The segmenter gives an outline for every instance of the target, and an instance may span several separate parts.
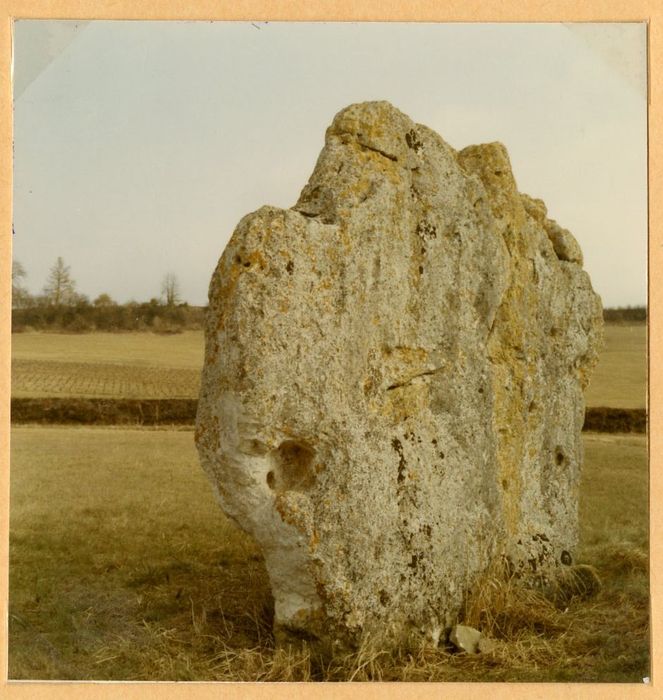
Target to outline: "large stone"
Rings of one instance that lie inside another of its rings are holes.
[[[313,174],[292,210],[266,206],[242,219],[221,257],[210,285],[205,358],[196,437],[201,459],[224,511],[262,545],[274,595],[276,632],[349,648],[369,638],[384,647],[422,637],[435,640],[455,622],[468,586],[498,558],[507,561],[515,573],[545,574],[573,555],[578,533],[577,498],[582,455],[583,391],[595,362],[602,332],[601,305],[582,266],[581,250],[569,232],[548,219],[544,203],[518,193],[505,148],[496,142],[455,151],[429,128],[419,125],[384,101],[352,105],[335,116]]]

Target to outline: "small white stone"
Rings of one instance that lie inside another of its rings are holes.
[[[479,653],[479,645],[482,637],[481,632],[469,626],[459,625],[455,625],[451,631],[449,639],[460,651],[464,651],[471,654]]]

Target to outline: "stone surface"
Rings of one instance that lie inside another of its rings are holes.
[[[313,174],[291,210],[266,206],[241,219],[219,262],[210,284],[205,357],[196,436],[201,459],[224,511],[263,546],[275,601],[275,625],[278,638],[305,637],[333,648],[349,648],[369,638],[384,647],[421,637],[433,640],[455,623],[466,589],[496,559],[505,559],[516,574],[546,574],[574,551],[577,539],[577,495],[582,453],[583,389],[595,364],[602,331],[601,304],[581,266],[582,254],[571,234],[548,219],[544,203],[518,193],[505,148],[496,142],[455,151],[429,128],[419,125],[384,101],[352,105],[335,116]]]
[[[479,647],[482,636],[481,632],[471,627],[463,625],[455,625],[450,632],[449,640],[458,650],[473,654],[479,653]]]

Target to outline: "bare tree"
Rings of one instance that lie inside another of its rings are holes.
[[[180,295],[179,284],[176,276],[173,272],[169,272],[164,276],[161,288],[162,296],[167,306],[173,306],[180,301]]]
[[[20,308],[26,306],[30,300],[30,296],[27,290],[23,285],[23,282],[27,276],[24,266],[19,261],[15,260],[12,264],[12,308]]]
[[[75,291],[75,283],[71,276],[69,266],[66,265],[61,257],[58,257],[53,267],[51,268],[47,282],[43,290],[45,296],[48,303],[57,306],[74,304],[77,300],[78,296]]]

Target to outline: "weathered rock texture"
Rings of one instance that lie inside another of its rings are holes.
[[[310,181],[291,211],[265,206],[241,220],[221,258],[210,285],[205,361],[196,437],[202,461],[225,512],[262,544],[274,594],[276,630],[349,647],[368,636],[385,647],[422,634],[434,641],[455,621],[467,586],[497,558],[505,558],[517,571],[544,573],[572,558],[577,539],[577,495],[582,453],[583,390],[595,361],[602,328],[600,301],[582,267],[582,252],[571,234],[547,218],[543,202],[518,193],[505,148],[496,142],[455,151],[430,129],[414,123],[387,102],[355,104],[336,115]]]

